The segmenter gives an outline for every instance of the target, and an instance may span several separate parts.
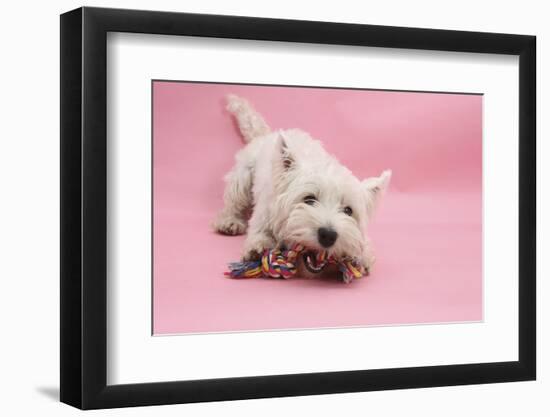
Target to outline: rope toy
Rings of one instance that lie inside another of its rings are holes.
[[[338,260],[331,256],[327,256],[327,251],[306,251],[305,245],[295,244],[287,249],[273,249],[264,251],[260,260],[254,261],[233,262],[229,264],[229,271],[223,274],[232,278],[251,278],[264,277],[288,279],[294,276],[297,271],[297,264],[298,256],[302,254],[306,269],[313,273],[319,273],[329,264],[337,264],[343,275],[344,282],[348,283],[355,279],[361,278],[364,275],[368,275],[368,271],[363,268],[358,261],[350,258],[346,258]]]

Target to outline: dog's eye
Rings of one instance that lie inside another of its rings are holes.
[[[346,215],[351,216],[353,213],[353,211],[351,207],[348,206],[344,208],[343,211]]]
[[[305,204],[312,205],[317,201],[316,197],[313,195],[309,195],[305,197],[303,201]]]

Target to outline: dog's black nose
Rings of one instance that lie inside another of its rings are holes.
[[[337,238],[337,232],[331,229],[322,227],[318,229],[318,240],[321,245],[325,248],[332,246],[335,242]]]

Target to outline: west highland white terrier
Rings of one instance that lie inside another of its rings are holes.
[[[327,153],[320,142],[302,130],[294,129],[272,131],[261,115],[244,99],[230,94],[227,99],[227,110],[234,116],[246,146],[236,154],[234,168],[225,176],[224,207],[213,223],[214,229],[221,234],[236,235],[247,233],[243,253],[243,260],[257,260],[266,249],[298,243],[312,250],[326,250],[330,257],[357,259],[368,273],[375,261],[370,242],[366,235],[367,225],[391,178],[391,171],[385,171],[378,177],[359,180],[333,156]],[[309,276],[307,268],[299,267],[299,275]]]

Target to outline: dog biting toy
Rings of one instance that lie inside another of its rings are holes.
[[[229,264],[229,271],[224,274],[233,278],[251,278],[264,277],[289,279],[296,274],[298,257],[302,254],[305,267],[311,272],[316,273],[320,272],[329,264],[337,264],[343,275],[344,282],[348,283],[355,279],[359,278],[369,273],[356,260],[348,258],[338,260],[333,257],[327,256],[327,251],[308,251],[302,244],[295,244],[287,249],[276,249],[266,250],[259,261],[234,262]]]

